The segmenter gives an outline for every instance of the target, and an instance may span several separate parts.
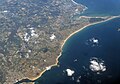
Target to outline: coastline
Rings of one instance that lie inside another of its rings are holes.
[[[74,4],[78,5],[78,3],[73,0],[71,0]]]
[[[89,26],[90,26],[104,22],[111,20],[115,18],[116,18],[120,17],[120,16],[110,16],[112,17],[108,17],[108,19],[101,21],[93,23],[91,23],[79,29],[71,34],[64,40],[63,39],[63,43],[60,44],[62,44],[60,49],[61,51],[59,55],[56,59],[56,60],[55,64],[49,66],[47,67],[59,66],[58,63],[59,61],[58,60],[60,56],[62,56],[63,47],[68,39],[73,35],[79,32],[85,28]],[[29,78],[27,78],[31,80],[34,81],[39,78],[45,73],[43,72],[49,71],[46,69],[42,71],[39,75],[39,76],[36,77],[31,79]],[[32,83],[34,84],[34,82]],[[85,17],[85,16],[84,15],[84,17]]]
[[[116,18],[120,17],[120,16],[111,16],[111,17],[103,21],[101,21],[89,24],[79,29],[71,34],[66,38],[62,44],[61,49],[61,51],[63,47],[67,40],[73,35],[77,33],[87,27],[90,26],[100,23],[108,21],[113,19]],[[86,17],[85,15],[84,17]],[[96,18],[98,18],[97,16]],[[103,18],[103,17],[102,16],[102,18]]]
[[[84,7],[82,13],[88,9],[89,8],[84,5],[78,3],[73,0],[70,0],[76,5],[82,5],[80,6]]]
[[[59,61],[58,60],[61,55],[62,55],[62,50],[56,59],[55,58],[56,62],[56,63],[52,65],[51,65],[47,67],[59,66],[57,65]],[[31,80],[34,81],[42,76],[44,72],[49,71],[46,69],[42,71],[39,75],[39,76],[36,77],[31,79],[29,78],[27,78]]]

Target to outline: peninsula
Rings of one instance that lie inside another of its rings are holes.
[[[107,16],[109,17],[94,17],[80,16],[80,14],[84,12],[87,8],[88,7],[82,6],[84,5],[74,3],[72,0],[5,0],[1,2],[0,7],[0,84],[13,84],[18,82],[19,81],[24,80],[24,81],[28,79],[32,81],[32,82],[41,76],[45,71],[50,69],[53,66],[57,65],[58,61],[58,58],[61,56],[62,48],[67,39],[74,34],[89,25],[94,24],[114,18],[114,17]]]

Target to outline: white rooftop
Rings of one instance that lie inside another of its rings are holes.
[[[30,28],[31,36],[32,36],[38,37],[38,33],[37,35],[34,29],[35,28]]]
[[[28,40],[29,42],[30,36],[28,36],[28,33],[25,33],[24,38],[24,39],[27,43]]]

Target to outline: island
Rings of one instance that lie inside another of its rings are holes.
[[[38,78],[47,70],[49,70],[52,66],[56,66],[58,62],[58,58],[61,56],[62,48],[67,39],[72,35],[77,32],[89,25],[94,23],[108,20],[112,16],[104,17],[95,17],[81,16],[80,14],[84,12],[87,8],[81,4],[77,4],[72,0],[2,0],[0,4],[0,84],[18,84],[16,83],[22,80],[25,81],[29,81],[30,79],[31,83],[30,84],[32,83]]]

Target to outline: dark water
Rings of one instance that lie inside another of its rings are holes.
[[[74,0],[75,2],[80,3],[86,6],[87,8],[88,6],[88,10],[83,13],[83,15],[86,15],[91,16],[89,15],[94,16],[96,15],[97,16],[100,15],[98,16],[111,15],[120,15],[120,0]]]
[[[59,63],[60,67],[53,67],[50,71],[46,71],[42,76],[42,77],[37,80],[35,84],[120,84],[120,43],[120,31],[117,30],[120,28],[120,18],[115,18],[115,19],[94,25],[88,27],[78,33],[74,34],[66,43],[64,46],[63,50],[62,55],[59,59]],[[94,58],[98,60],[103,62],[106,68],[106,70],[104,71],[97,71],[95,72],[90,69],[90,60]],[[66,69],[70,69],[75,71],[75,73],[71,76],[67,76],[67,74]],[[99,40],[96,43],[91,40],[92,38]]]
[[[60,67],[52,67],[52,69],[48,71],[45,72],[39,79],[35,80],[35,84],[120,84],[120,83],[116,83],[120,80],[120,37],[120,31],[118,31],[118,28],[120,28],[120,18],[117,18],[115,19],[88,27],[78,33],[74,35],[68,40],[64,46],[63,50],[62,55],[59,59],[59,63]],[[94,16],[104,16],[108,15],[112,16],[116,15],[120,15],[120,0],[73,0],[76,2],[84,5],[89,8],[81,15]],[[106,68],[106,71],[103,71],[95,72],[90,69],[90,60],[92,59],[97,59],[97,61],[103,62]],[[74,71],[75,73],[71,76],[67,76],[66,68],[67,69],[75,70]],[[20,81],[15,84],[19,84],[23,82],[33,82],[33,81],[26,79],[24,79]],[[94,44],[93,39],[97,39],[99,42]]]

